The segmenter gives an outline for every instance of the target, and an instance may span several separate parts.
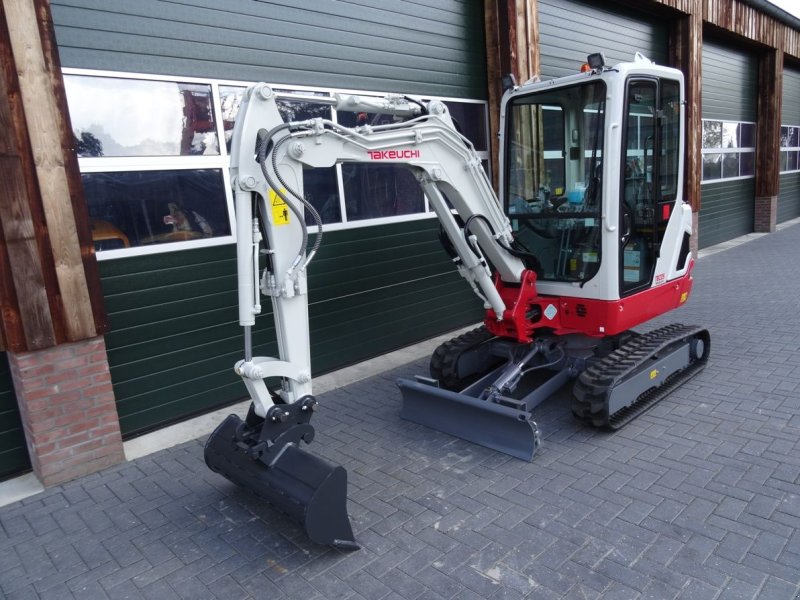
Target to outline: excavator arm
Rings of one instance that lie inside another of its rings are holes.
[[[401,165],[412,172],[424,191],[453,249],[455,266],[487,308],[499,316],[508,309],[496,286],[495,274],[509,284],[519,283],[527,272],[524,263],[515,254],[511,225],[499,204],[472,144],[458,132],[443,102],[415,103],[397,95],[378,100],[339,95],[331,99],[337,109],[396,115],[403,119],[393,124],[347,128],[321,118],[284,123],[278,109],[279,96],[265,83],[247,89],[235,126],[231,158],[231,176],[235,197],[240,324],[244,329],[245,356],[234,368],[242,378],[254,403],[246,420],[231,414],[209,438],[205,453],[209,467],[259,494],[304,524],[312,540],[345,548],[355,546],[346,515],[346,475],[341,467],[334,467],[300,449],[301,442],[310,442],[314,433],[309,421],[317,404],[312,394],[307,295],[307,270],[322,239],[321,219],[303,193],[303,170],[350,162]],[[261,296],[270,297],[278,345],[278,357],[253,357],[252,328],[262,309]],[[267,381],[278,379],[281,387],[270,390]]]
[[[304,213],[319,221],[319,216],[303,195],[303,168],[329,167],[337,163],[398,164],[414,172],[456,254],[456,267],[487,307],[502,316],[506,307],[495,286],[491,265],[507,283],[520,282],[526,266],[510,252],[514,242],[509,221],[501,209],[479,159],[468,140],[458,133],[444,103],[414,104],[402,98],[390,96],[381,103],[351,96],[334,98],[337,109],[377,112],[409,118],[394,124],[349,129],[320,118],[284,124],[276,107],[279,96],[263,83],[248,89],[234,132],[231,171],[236,200],[240,324],[249,329],[260,309],[257,269],[257,253],[261,235],[267,236],[268,266],[260,280],[261,292],[272,299],[281,360],[267,362],[247,357],[237,368],[257,398],[257,413],[262,417],[270,402],[263,386],[258,382],[261,376],[279,375],[293,382],[283,399],[290,403],[310,392],[306,292],[306,268],[314,256],[322,234],[319,222],[315,234],[309,232]],[[317,236],[312,248],[307,247],[309,234]]]

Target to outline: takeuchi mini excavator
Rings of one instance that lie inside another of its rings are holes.
[[[263,83],[247,89],[234,128],[230,176],[235,193],[240,324],[244,327],[244,358],[235,365],[253,401],[245,420],[230,414],[209,437],[204,453],[208,467],[259,495],[304,526],[312,541],[345,549],[357,549],[346,507],[347,477],[344,467],[331,465],[302,448],[315,436],[310,420],[318,404],[312,393],[306,272],[322,240],[322,219],[303,193],[303,170],[350,162],[399,165],[414,173],[441,225],[441,239],[455,266],[486,308],[483,326],[442,344],[432,355],[429,375],[398,381],[402,397],[401,417],[525,460],[532,460],[542,438],[531,411],[567,383],[572,383],[572,411],[579,420],[596,427],[618,429],[698,372],[707,361],[711,343],[706,329],[675,324],[639,335],[631,329],[685,303],[692,289],[691,210],[683,196],[684,116],[683,76],[679,71],[657,65],[638,54],[633,61],[606,68],[600,55],[591,55],[588,70],[572,76],[507,88],[501,107],[500,199],[496,196],[478,157],[441,101],[422,102],[399,94],[378,98],[337,95],[327,100],[338,110],[393,116],[382,124],[348,128],[323,118],[284,123],[279,112],[280,95]],[[271,299],[279,357],[253,357],[251,330],[261,309],[261,294]]]

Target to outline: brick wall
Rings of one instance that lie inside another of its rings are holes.
[[[777,196],[755,197],[755,203],[754,226],[755,232],[767,233],[776,231],[777,221]]]
[[[121,436],[104,341],[102,337],[57,346],[39,351],[18,353],[8,352],[9,363],[33,469],[40,481],[47,486],[63,482],[104,468],[124,460]]]

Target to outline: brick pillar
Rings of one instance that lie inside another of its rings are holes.
[[[777,206],[778,196],[761,196],[755,198],[755,205],[754,226],[755,232],[764,233],[770,233],[776,231],[777,221]]]
[[[60,483],[94,472],[123,461],[124,455],[118,416],[111,383],[104,338],[97,337],[90,339],[30,352],[7,353],[33,470],[43,485],[48,486]]]

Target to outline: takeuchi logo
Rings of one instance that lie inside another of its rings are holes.
[[[407,150],[391,150],[367,151],[371,160],[388,160],[407,159],[420,158],[420,150],[405,149]]]

